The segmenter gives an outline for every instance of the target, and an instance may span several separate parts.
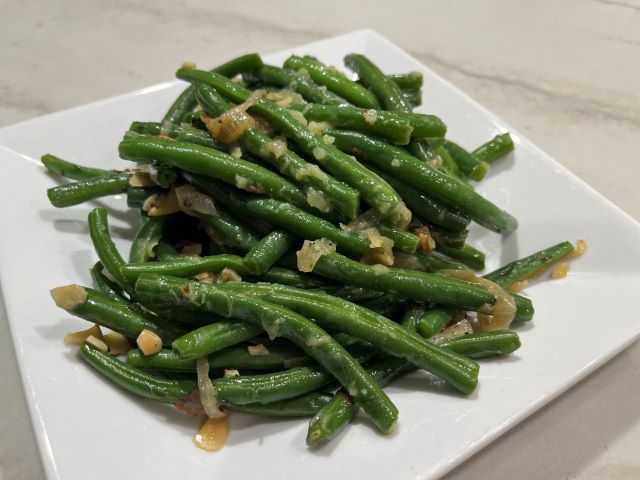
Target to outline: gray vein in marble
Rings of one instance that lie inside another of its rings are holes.
[[[412,54],[427,65],[435,64],[448,70],[470,77],[504,86],[515,88],[551,99],[555,102],[561,102],[562,107],[567,111],[572,111],[582,115],[595,115],[600,118],[626,124],[633,127],[640,127],[640,100],[629,95],[625,96],[624,102],[611,103],[611,95],[605,100],[596,99],[594,95],[583,95],[576,93],[581,88],[576,88],[571,94],[561,90],[543,86],[541,82],[527,81],[521,77],[502,75],[494,73],[488,73],[447,61],[435,54],[419,52],[412,52]]]
[[[630,9],[636,12],[636,13],[640,12],[640,6],[638,5],[634,5],[626,2],[615,0],[594,0],[598,3],[604,4],[606,5],[617,6]]]

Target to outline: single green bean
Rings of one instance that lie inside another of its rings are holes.
[[[418,252],[410,255],[398,252],[395,254],[394,265],[395,267],[424,272],[437,272],[441,270],[464,270],[468,269],[464,264],[447,260],[434,253],[426,254]]]
[[[157,245],[155,249],[156,256],[158,261],[163,262],[174,260],[178,260],[183,259],[178,252],[171,244],[164,240],[160,240]]]
[[[80,349],[80,356],[93,368],[113,382],[128,391],[142,397],[166,403],[174,403],[185,398],[190,393],[197,389],[197,383],[193,380],[174,380],[159,378],[126,364],[118,359],[87,344],[83,344]]]
[[[398,268],[390,268],[379,265],[366,265],[352,260],[336,253],[331,253],[320,256],[313,269],[313,273],[348,284],[397,294],[414,300],[421,303],[435,303],[464,309],[475,310],[486,304],[492,305],[495,301],[494,295],[481,286],[440,275]]]
[[[172,349],[179,355],[180,359],[195,359],[203,357],[233,345],[240,343],[260,334],[263,330],[258,326],[252,325],[237,321],[231,320],[221,320],[194,330],[176,339],[172,343]]]
[[[133,283],[137,280],[140,275],[144,273],[151,273],[171,275],[181,277],[188,277],[207,272],[214,273],[219,273],[225,268],[229,268],[234,270],[241,275],[249,272],[245,268],[243,258],[236,255],[223,254],[201,257],[182,257],[179,259],[170,260],[162,262],[148,262],[123,264],[120,268],[120,273],[124,279]]]
[[[329,403],[332,398],[331,394],[326,394],[319,392],[312,392],[301,396],[265,404],[258,403],[239,405],[235,404],[223,403],[223,406],[227,409],[234,411],[251,414],[272,417],[305,417],[312,416]]]
[[[283,255],[298,242],[298,237],[291,233],[280,229],[271,232],[263,237],[244,257],[244,264],[252,275],[261,275],[268,271],[277,261]]]
[[[324,287],[327,283],[321,278],[310,274],[306,274],[298,271],[275,266],[271,268],[256,278],[256,280],[264,282],[275,283],[301,288],[315,288]]]
[[[365,108],[376,108],[380,105],[374,94],[366,88],[356,82],[349,79],[342,73],[332,68],[328,67],[318,60],[308,57],[301,57],[293,55],[284,62],[284,67],[298,71],[302,69],[307,71],[313,81],[319,84],[324,85],[330,90],[354,105]]]
[[[408,118],[385,111],[344,106],[335,106],[316,104],[309,104],[295,108],[301,111],[307,120],[327,122],[333,126],[361,131],[387,140],[399,145],[405,145],[409,143],[414,129]]]
[[[437,245],[442,244],[455,249],[459,249],[463,247],[470,231],[465,230],[454,232],[432,225],[427,222],[423,222],[426,227],[428,228],[430,236],[433,238]]]
[[[129,260],[130,263],[145,262],[154,256],[154,249],[162,237],[167,228],[171,217],[166,215],[151,218],[139,229],[132,243],[130,251]]]
[[[135,161],[149,161],[156,160],[190,172],[218,179],[248,191],[256,193],[266,193],[280,200],[302,206],[307,204],[304,195],[292,184],[276,174],[265,168],[242,159],[237,159],[217,150],[189,143],[150,137],[125,138],[119,145],[119,151],[122,158]]]
[[[142,122],[134,121],[129,128],[130,131],[147,135],[165,135],[177,140],[196,144],[211,148],[222,150],[226,150],[226,146],[218,142],[206,131],[196,128],[180,125],[168,124],[165,129],[161,123],[153,122]]]
[[[128,187],[127,190],[127,206],[131,208],[141,208],[144,203],[151,195],[156,194],[166,193],[166,190],[159,187]]]
[[[412,107],[410,103],[406,101],[400,88],[393,80],[384,75],[382,71],[368,59],[364,55],[358,54],[350,54],[344,57],[345,65],[358,74],[359,80],[373,92],[385,110],[411,111]]]
[[[462,181],[465,181],[464,177],[463,177],[457,164],[446,149],[442,145],[437,147],[433,147],[435,152],[441,160],[442,162],[440,169],[450,176]]]
[[[337,95],[326,88],[306,78],[295,71],[268,65],[264,66],[247,74],[243,74],[243,78],[250,83],[254,83],[258,82],[269,85],[275,85],[292,90],[299,94],[307,101],[321,104],[336,105],[349,104],[346,100]]]
[[[509,133],[507,133],[496,135],[493,139],[477,148],[472,152],[475,157],[480,160],[490,164],[514,150],[514,144]]]
[[[383,225],[379,225],[375,228],[379,229],[380,234],[394,241],[394,248],[400,251],[411,254],[417,250],[420,242],[420,238],[414,234],[405,230],[402,230],[398,228],[390,227]]]
[[[507,330],[482,333],[475,333],[466,335],[439,343],[439,346],[471,358],[482,358],[509,354],[518,349],[521,345],[518,334],[513,331]]]
[[[309,446],[314,447],[332,439],[352,420],[357,412],[358,406],[343,388],[334,395],[333,399],[320,410],[310,421],[306,441]],[[380,360],[371,365],[367,370],[382,388],[401,376],[415,369],[413,365],[401,359],[388,357]]]
[[[516,283],[536,276],[539,272],[543,271],[551,265],[570,255],[574,252],[574,247],[570,242],[565,241],[550,247],[542,250],[524,258],[512,262],[484,276],[484,277],[506,288]]]
[[[108,170],[83,166],[67,161],[51,154],[46,154],[41,157],[41,161],[48,171],[76,180],[85,180],[90,178],[103,176],[112,173]]]
[[[47,195],[51,204],[55,207],[60,208],[74,205],[105,196],[114,195],[125,192],[129,186],[129,181],[131,177],[131,173],[107,173],[106,175],[88,178],[79,181],[53,187],[47,190]]]
[[[104,208],[95,208],[88,214],[88,220],[90,236],[95,250],[104,268],[110,273],[113,278],[125,291],[129,292],[129,286],[126,279],[121,273],[120,268],[126,263],[118,251],[109,233],[109,228],[107,210]]]
[[[444,147],[464,174],[471,179],[478,181],[482,180],[486,174],[489,168],[488,163],[481,161],[472,154],[457,144],[451,141],[446,141]]]
[[[76,285],[53,289],[51,294],[57,306],[78,317],[88,321],[102,325],[135,340],[140,333],[145,329],[153,331],[162,338],[164,344],[170,344],[172,340],[183,334],[182,330],[170,324],[159,319],[150,319],[135,310],[126,302],[115,300],[102,292]]]
[[[447,325],[450,323],[453,317],[454,311],[450,309],[442,307],[435,307],[425,311],[421,317],[416,320],[416,331],[425,338],[429,338],[438,333]]]
[[[91,276],[97,289],[114,300],[121,301],[127,301],[122,288],[110,279],[103,273],[103,264],[98,260],[90,270]]]
[[[453,248],[445,244],[437,241],[435,250],[453,259],[458,261],[475,270],[480,270],[484,269],[485,263],[485,254],[472,246],[467,244],[460,248]]]
[[[247,344],[230,347],[208,355],[210,370],[230,369],[247,370],[277,370],[286,368],[287,364],[303,360],[305,354],[298,348],[288,345],[279,345],[273,344],[268,346],[268,353],[261,355],[252,355],[248,352]],[[174,350],[164,349],[154,355],[144,355],[139,349],[130,349],[127,355],[127,364],[139,368],[160,371],[173,371],[196,372],[196,359],[183,359]]]
[[[225,77],[232,77],[240,73],[258,69],[263,65],[262,59],[258,54],[252,53],[232,59],[228,62],[217,67],[211,70]],[[180,123],[185,115],[194,109],[197,103],[195,96],[195,88],[189,85],[180,95],[171,106],[163,118],[163,122]]]
[[[226,408],[232,409],[230,404],[244,405],[258,403],[266,403],[293,398],[310,392],[327,384],[331,379],[330,375],[319,369],[310,367],[296,367],[286,371],[259,375],[218,378],[212,380],[217,399]],[[85,343],[80,350],[81,357],[94,368],[110,380],[126,390],[146,398],[166,403],[176,403],[198,389],[195,380],[170,380],[161,378],[127,364]]]
[[[421,89],[423,85],[423,76],[420,72],[412,71],[412,72],[397,74],[391,74],[386,76],[395,83],[401,90],[406,91],[412,91]]]

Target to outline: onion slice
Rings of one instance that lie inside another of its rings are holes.
[[[217,399],[215,389],[209,377],[209,363],[207,358],[201,358],[196,360],[198,387],[201,402],[206,415],[210,418],[221,418],[227,415],[221,409]]]

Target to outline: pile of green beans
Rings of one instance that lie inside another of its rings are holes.
[[[56,304],[77,317],[123,335],[131,347],[124,361],[95,339],[81,345],[79,357],[118,386],[147,399],[177,405],[200,396],[203,360],[208,362],[210,378],[216,402],[225,410],[275,417],[311,417],[306,443],[313,448],[337,436],[362,406],[380,432],[393,433],[399,412],[382,387],[415,369],[437,376],[461,394],[471,394],[478,384],[479,358],[511,354],[521,343],[514,330],[468,332],[472,325],[465,318],[470,311],[485,314],[513,305],[513,322],[531,321],[534,306],[527,297],[506,292],[574,253],[572,244],[564,242],[507,265],[478,279],[469,270],[484,270],[485,254],[466,241],[471,221],[506,236],[518,227],[515,218],[475,191],[471,181],[482,181],[493,163],[515,148],[508,132],[470,150],[447,137],[447,126],[437,116],[412,110],[422,99],[423,78],[419,72],[385,73],[364,55],[348,54],[344,63],[358,75],[356,80],[310,56],[291,56],[280,66],[265,65],[258,54],[248,54],[208,71],[182,66],[175,75],[191,84],[158,120],[133,122],[118,147],[121,158],[136,163],[122,170],[85,167],[46,153],[41,161],[51,175],[73,180],[46,191],[53,207],[68,207],[109,195],[126,194],[127,205],[139,211],[140,225],[126,257],[112,240],[106,207],[93,208],[88,217],[89,232],[98,260],[90,270],[94,288],[75,285],[52,290]],[[146,332],[160,338],[153,352],[140,340]]]

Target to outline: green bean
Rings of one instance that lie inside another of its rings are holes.
[[[309,57],[301,57],[293,55],[284,62],[284,67],[292,69],[297,71],[302,69],[306,70],[313,81],[319,84],[324,85],[330,90],[354,105],[365,108],[377,108],[379,104],[374,94],[358,83],[348,79],[344,74],[332,68],[328,67],[319,61]]]
[[[114,300],[121,301],[127,301],[122,288],[103,274],[103,264],[98,260],[90,270],[91,276],[97,289]]]
[[[230,189],[226,189],[222,186],[193,175],[186,175],[185,178],[201,190],[217,199],[224,195],[225,201],[232,205],[234,210],[245,212],[271,224],[287,230],[292,233],[304,238],[313,240],[324,237],[336,243],[339,249],[349,254],[356,255],[361,255],[369,250],[369,240],[336,227],[330,222],[307,212],[293,205],[273,199],[257,197],[251,197]]]
[[[331,394],[324,394],[320,392],[312,392],[301,396],[265,404],[255,403],[242,405],[223,403],[225,408],[234,411],[257,415],[273,417],[301,417],[312,416],[329,403],[332,398]]]
[[[419,107],[422,103],[422,91],[420,88],[419,90],[403,91],[403,96],[406,102],[413,108]]]
[[[268,271],[282,255],[292,248],[297,241],[298,237],[289,232],[282,230],[274,230],[263,237],[244,257],[244,264],[252,275],[261,275]]]
[[[420,238],[412,233],[405,230],[397,229],[399,228],[388,227],[384,225],[379,225],[375,228],[379,229],[380,234],[394,241],[394,248],[403,252],[411,254],[415,252],[418,247],[420,242]]]
[[[468,269],[464,264],[450,261],[441,257],[434,253],[426,254],[418,252],[410,255],[398,252],[395,254],[394,265],[395,267],[424,272],[437,272],[441,270],[464,270]]]
[[[389,294],[383,294],[385,295],[374,298],[362,300],[358,302],[360,306],[389,319],[396,320],[396,318],[405,306],[406,299]]]
[[[127,190],[127,206],[131,208],[141,208],[144,203],[151,195],[156,194],[164,193],[167,191],[159,187],[128,187]]]
[[[163,127],[162,123],[152,122],[142,122],[134,121],[129,128],[130,131],[147,135],[165,135],[180,141],[188,142],[215,149],[225,150],[226,146],[219,143],[206,131],[196,128],[179,125],[170,124]]]
[[[260,299],[237,294],[223,289],[218,285],[205,284],[176,278],[148,275],[141,275],[136,284],[136,291],[149,296],[160,296],[166,301],[185,302],[198,305],[199,308],[228,317],[233,317],[259,326],[269,333],[271,337],[282,336],[292,341],[325,368],[343,385],[352,393],[382,432],[389,433],[394,430],[397,419],[397,409],[356,360],[323,330],[307,319],[285,308],[272,304]],[[234,380],[230,378],[222,380]],[[243,377],[233,377],[239,379]]]
[[[132,339],[136,339],[141,332],[146,329],[154,332],[161,337],[164,343],[168,344],[183,333],[180,329],[170,324],[158,319],[151,320],[132,308],[127,302],[116,300],[101,292],[96,290],[75,285],[70,285],[52,290],[51,294],[57,306],[78,317],[91,322],[97,323],[120,333]]]
[[[475,270],[480,270],[484,269],[485,263],[485,254],[470,245],[466,244],[461,248],[454,248],[450,247],[444,243],[436,243],[436,251],[437,251],[449,257],[454,259]]]
[[[247,349],[247,345],[234,346],[213,353],[208,356],[209,365],[211,370],[227,369],[250,370],[273,370],[284,369],[289,362],[302,361],[305,353],[293,346],[272,344],[268,346],[268,353],[261,355],[251,355]],[[158,371],[171,371],[196,372],[196,359],[182,359],[175,351],[164,349],[154,355],[144,355],[139,349],[132,349],[128,351],[126,363],[134,367]]]
[[[55,207],[60,208],[74,205],[105,196],[114,195],[125,192],[129,186],[129,181],[131,177],[131,173],[109,173],[102,176],[89,178],[75,182],[65,184],[47,189],[47,195],[51,204]]]
[[[331,129],[325,132],[335,138],[335,145],[344,150],[356,153],[375,165],[386,173],[407,183],[437,198],[445,203],[466,213],[479,224],[496,232],[506,234],[511,232],[517,228],[517,220],[506,212],[502,211],[471,188],[440,172],[426,163],[420,161],[408,154],[402,149],[368,137],[360,133],[348,131]]]
[[[279,144],[275,141],[257,129],[246,129],[239,141],[240,145],[254,155],[277,168],[280,173],[290,178],[296,183],[307,188],[307,199],[313,198],[314,194],[328,204],[328,209],[334,207],[348,218],[355,218],[359,203],[359,193],[355,190],[325,173],[316,165],[309,163],[292,151],[288,149],[284,143]],[[216,117],[221,115],[229,109],[230,105],[209,85],[201,84],[196,91],[198,100],[208,114]],[[316,203],[316,208],[324,206]]]
[[[358,409],[358,404],[342,389],[337,392],[329,403],[322,407],[310,421],[306,441],[309,446],[314,447],[332,439],[353,419]],[[402,359],[392,358],[385,358],[378,361],[367,369],[382,388],[406,373],[412,371],[415,367]]]
[[[413,71],[408,73],[396,74],[391,74],[386,76],[391,80],[403,91],[412,91],[421,89],[423,85],[423,75],[419,72]]]
[[[155,249],[156,256],[158,261],[163,262],[174,260],[178,260],[182,259],[182,258],[176,249],[170,244],[164,240],[160,240],[157,245]]]
[[[514,145],[509,133],[507,133],[496,135],[493,139],[477,148],[471,153],[479,160],[490,164],[509,153],[514,149]]]
[[[519,337],[517,333],[509,330],[499,331],[481,333],[475,333],[466,335],[439,343],[439,346],[471,358],[482,358],[509,354],[518,349],[521,345]]]
[[[90,178],[103,176],[113,172],[107,170],[83,166],[64,160],[51,154],[46,154],[41,157],[41,161],[48,171],[76,180],[85,180]]]
[[[244,252],[247,252],[256,246],[260,240],[260,235],[256,230],[221,207],[216,206],[216,214],[197,214],[201,221],[222,237],[220,240],[216,235],[214,239],[218,244],[232,247]]]
[[[319,277],[310,274],[306,274],[298,271],[280,267],[271,267],[271,268],[256,278],[259,281],[281,284],[301,288],[316,288],[325,286],[326,282]]]
[[[325,121],[334,126],[362,131],[377,136],[383,137],[397,144],[406,145],[411,137],[420,138],[434,138],[443,137],[446,133],[446,126],[437,116],[407,112],[393,112],[381,110],[365,109],[355,107],[314,104],[294,107],[296,110],[300,110],[308,120]]]
[[[264,98],[260,98],[251,106],[250,110],[266,118],[274,127],[293,139],[301,150],[310,155],[322,166],[338,179],[359,191],[364,199],[381,213],[392,215],[397,223],[406,224],[408,220],[406,208],[399,195],[385,182],[376,175],[364,167],[354,158],[340,151],[332,145],[326,143],[320,135],[313,134],[308,128],[293,117],[289,112]],[[252,92],[222,77],[214,74],[196,70],[181,69],[175,74],[180,78],[196,82],[206,83],[212,86],[223,96],[229,100],[238,103],[246,101]]]
[[[279,401],[296,397],[310,392],[325,385],[331,380],[330,376],[321,370],[309,367],[296,367],[286,371],[260,375],[219,378],[212,380],[218,401],[226,408],[232,409],[231,404],[243,405]],[[186,398],[189,394],[197,389],[197,383],[193,380],[171,380],[163,379],[127,364],[85,343],[80,349],[81,357],[94,368],[110,380],[126,390],[146,398],[166,403],[175,403]]]
[[[262,60],[258,54],[253,53],[241,56],[233,59],[226,63],[219,66],[211,70],[225,77],[232,77],[240,73],[249,71],[260,68],[263,64]],[[173,103],[163,118],[163,122],[180,123],[185,114],[194,109],[197,103],[195,96],[195,88],[189,85]]]
[[[474,180],[479,181],[483,179],[487,172],[489,167],[488,163],[479,160],[471,153],[452,141],[446,141],[444,147],[464,174],[468,177]]]
[[[512,322],[520,322],[529,321],[533,318],[534,312],[534,308],[532,303],[530,299],[522,296],[518,294],[511,294],[514,300],[516,305],[516,314]]]
[[[231,346],[247,340],[261,333],[263,329],[258,326],[246,324],[238,321],[230,320],[227,321],[221,320],[194,330],[176,339],[172,343],[172,349],[179,355],[180,359],[197,359]]]
[[[145,262],[154,256],[154,249],[167,228],[171,216],[157,216],[149,219],[138,231],[132,243],[130,251],[129,260],[130,263]]]
[[[103,266],[111,275],[118,285],[128,292],[129,286],[126,279],[121,273],[120,268],[126,263],[118,251],[110,235],[107,212],[106,208],[95,208],[88,214],[88,220],[90,236],[95,250]]]
[[[397,294],[414,300],[421,303],[434,303],[471,310],[475,310],[486,304],[492,305],[495,301],[495,297],[487,290],[481,286],[440,275],[398,268],[390,268],[379,265],[372,266],[357,262],[336,253],[330,253],[321,256],[316,263],[313,272],[322,276],[348,284]]]
[[[465,181],[464,177],[463,177],[457,164],[443,145],[438,147],[434,147],[435,152],[440,158],[442,162],[441,170],[450,176],[462,181]]]
[[[307,437],[307,445],[316,446],[333,438],[353,419],[358,409],[357,403],[352,400],[344,390],[339,390],[334,396],[331,401],[319,410],[310,422]],[[458,338],[442,342],[438,346],[472,358],[483,358],[491,356],[511,354],[520,347],[520,341],[516,332],[510,331],[497,331],[493,332],[469,334]],[[395,358],[384,358],[372,365],[368,371],[382,387],[414,369],[413,365],[401,359]]]
[[[444,352],[418,338],[409,334],[396,323],[367,309],[339,298],[324,294],[280,285],[252,284],[241,282],[231,282],[220,286],[221,290],[237,292],[249,296],[256,296],[270,302],[279,304],[315,320],[326,329],[337,330],[367,341],[374,347],[396,356],[402,357],[418,366],[443,378],[453,386],[463,392],[470,393],[477,383],[477,365],[461,357]]]
[[[223,254],[201,257],[180,257],[182,258],[161,262],[148,262],[123,264],[120,268],[120,273],[124,279],[131,282],[135,282],[141,274],[148,273],[171,275],[181,277],[188,277],[207,272],[214,273],[219,273],[225,268],[229,268],[234,270],[241,275],[249,272],[244,268],[243,258],[236,255]]]
[[[393,80],[389,78],[375,65],[363,55],[359,54],[350,54],[344,57],[345,65],[358,74],[359,80],[373,92],[382,105],[385,110],[411,111],[412,107],[405,99],[401,89]]]
[[[374,171],[387,181],[402,197],[409,208],[418,216],[422,219],[428,222],[454,232],[460,232],[466,229],[470,222],[469,217],[451,210],[429,196],[419,191],[403,182],[383,173],[372,167]]]
[[[411,333],[415,333],[417,321],[421,318],[424,313],[424,306],[413,306],[405,310],[401,319],[400,323],[405,330]]]
[[[454,311],[450,309],[442,307],[435,307],[428,310],[424,311],[422,316],[416,320],[416,331],[425,338],[429,338],[438,333],[447,325],[450,323],[453,317]]]
[[[243,78],[251,83],[258,81],[268,85],[275,85],[292,90],[299,94],[309,102],[332,105],[348,104],[347,101],[334,93],[292,70],[277,67],[269,65],[264,66],[247,74],[243,74]]]
[[[565,241],[508,264],[484,276],[486,278],[498,284],[503,287],[509,287],[518,282],[523,281],[535,276],[553,264],[570,255],[574,252],[574,247],[570,242]]]
[[[276,174],[265,168],[242,159],[237,159],[217,150],[189,143],[150,137],[138,137],[134,138],[126,138],[119,144],[119,151],[122,158],[135,161],[145,161],[156,160],[190,172],[218,179],[248,191],[264,193],[271,195],[275,198],[301,206],[306,206],[306,201],[302,193],[292,184]]]
[[[308,120],[328,122],[333,126],[352,129],[380,137],[399,145],[405,145],[409,143],[414,129],[408,119],[390,112],[355,107],[314,104],[308,104],[298,108]]]
[[[128,365],[114,357],[87,344],[83,344],[80,349],[80,355],[88,364],[110,380],[129,392],[149,399],[166,403],[174,403],[185,398],[188,394],[197,389],[197,383],[193,380],[174,380],[159,378]]]
[[[441,244],[456,249],[464,248],[463,247],[470,231],[465,230],[454,232],[440,228],[436,226],[428,224],[428,222],[424,222],[429,231],[430,236],[435,240],[436,245]]]

